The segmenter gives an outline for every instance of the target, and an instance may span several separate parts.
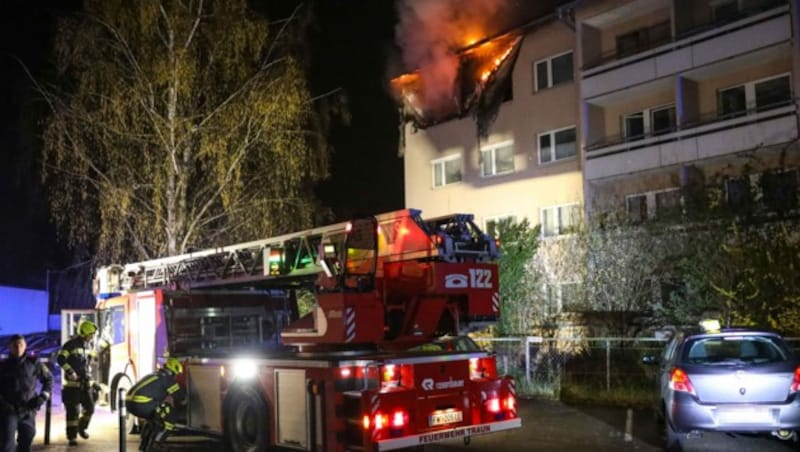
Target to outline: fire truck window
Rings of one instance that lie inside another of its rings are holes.
[[[101,319],[102,330],[100,337],[105,340],[106,340],[112,345],[121,343],[125,341],[124,307],[120,306],[117,306],[101,312]]]

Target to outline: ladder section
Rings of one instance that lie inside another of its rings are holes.
[[[257,282],[287,283],[296,280],[309,279],[329,270],[323,266],[325,258],[335,257],[341,263],[352,258],[344,248],[351,222],[343,222],[331,225],[260,240],[123,265],[113,265],[101,268],[97,272],[95,283],[95,294],[101,298],[129,291],[167,287],[183,289],[227,286]],[[381,277],[383,263],[403,261],[428,261],[459,262],[466,261],[487,262],[499,258],[496,241],[484,233],[472,222],[472,215],[460,214],[423,221],[419,210],[406,209],[375,216],[378,240],[378,264],[376,277]]]
[[[341,223],[296,233],[224,247],[210,249],[141,262],[104,267],[98,270],[95,291],[100,295],[169,286],[185,289],[272,280],[311,277],[322,271],[318,254],[325,243],[335,247],[334,242],[343,242],[348,223]]]

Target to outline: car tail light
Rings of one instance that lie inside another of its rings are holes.
[[[794,393],[800,391],[800,367],[797,367],[794,372],[793,379],[793,380],[790,386],[790,393]]]
[[[671,373],[669,385],[674,391],[685,392],[696,396],[696,393],[687,374],[683,370],[679,368],[674,368]]]

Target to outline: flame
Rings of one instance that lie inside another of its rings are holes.
[[[478,79],[484,84],[491,76],[510,55],[519,39],[514,36],[505,36],[494,40],[486,42],[468,51],[469,55],[479,61]]]
[[[454,54],[461,74],[465,75],[482,88],[488,83],[490,79],[510,56],[522,38],[513,34],[508,34],[489,41],[477,41],[470,46],[462,49]],[[396,98],[421,116],[444,113],[455,107],[451,104],[437,104],[435,97],[431,98],[427,88],[430,82],[421,70],[397,76],[389,82]],[[470,105],[471,101],[461,99],[455,109]],[[475,38],[471,36],[464,39],[472,40]]]

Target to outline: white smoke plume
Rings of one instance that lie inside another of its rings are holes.
[[[398,22],[396,29],[396,39],[403,52],[402,58],[404,65],[409,71],[419,70],[424,88],[425,103],[430,107],[446,104],[452,105],[454,93],[453,89],[458,71],[457,51],[474,42],[490,37],[490,33],[498,33],[512,14],[512,0],[399,0],[397,4]]]

